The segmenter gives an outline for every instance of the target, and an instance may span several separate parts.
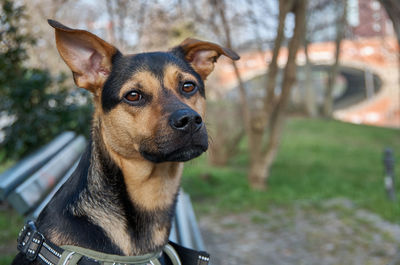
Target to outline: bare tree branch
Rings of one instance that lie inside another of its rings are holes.
[[[324,98],[323,113],[325,117],[331,117],[333,110],[333,90],[338,72],[339,68],[339,62],[342,40],[344,37],[345,28],[346,24],[347,10],[347,6],[346,1],[342,0],[341,3],[342,10],[341,14],[341,18],[337,24],[337,31],[335,43],[335,59],[334,63],[331,67],[329,72],[328,83],[325,92]]]

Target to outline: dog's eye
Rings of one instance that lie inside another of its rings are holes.
[[[182,87],[182,91],[185,93],[192,93],[196,91],[197,87],[193,82],[187,82],[185,83],[184,83]]]
[[[131,91],[125,95],[125,99],[131,102],[136,102],[142,99],[142,95],[137,91]]]

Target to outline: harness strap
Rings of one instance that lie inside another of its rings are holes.
[[[195,265],[208,265],[210,260],[210,255],[206,252],[202,251],[198,251],[181,246],[173,242],[169,241],[169,245],[171,245],[178,254],[179,257],[183,265],[190,265],[192,264]]]
[[[47,240],[37,229],[33,221],[28,221],[21,231],[18,237],[18,250],[25,255],[26,258],[31,261],[37,260],[44,265],[118,265],[122,264],[127,265],[161,265],[161,260],[163,260],[163,252],[168,257],[172,265],[208,265],[209,259],[208,253],[194,250],[183,247],[170,241],[164,248],[162,252],[157,252],[139,256],[122,256],[103,253],[80,247],[67,245],[60,247]]]
[[[77,265],[75,264],[82,265],[78,262],[84,257],[90,259],[96,262],[95,264],[109,265],[118,264],[130,264],[141,265],[148,264],[161,265],[158,259],[161,257],[162,253],[160,252],[153,253],[140,256],[124,256],[108,254],[76,246],[66,245],[61,247],[64,251],[60,260],[58,264],[61,265]]]

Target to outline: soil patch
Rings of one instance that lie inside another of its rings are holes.
[[[400,226],[385,221],[375,214],[355,208],[351,201],[344,199],[336,199],[314,206],[298,204],[289,208],[271,208],[268,213],[253,211],[244,213],[227,215],[211,214],[200,218],[199,223],[207,250],[211,255],[213,265],[276,265],[301,265],[338,265],[393,264],[400,265]]]

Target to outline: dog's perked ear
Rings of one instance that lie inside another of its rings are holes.
[[[58,51],[63,59],[72,71],[75,83],[79,87],[87,89],[97,95],[99,94],[100,90],[111,71],[111,63],[112,57],[118,50],[113,46],[90,32],[83,30],[71,29],[54,20],[48,20],[48,22],[55,30],[56,43]]]
[[[205,80],[209,74],[213,71],[214,67],[214,63],[216,62],[220,55],[224,55],[228,57],[233,60],[237,60],[240,59],[239,55],[235,52],[230,49],[222,47],[220,45],[213,43],[199,40],[191,38],[187,38],[177,47],[174,49],[179,50],[183,53],[185,60],[189,62],[197,73],[199,73],[202,79]]]

